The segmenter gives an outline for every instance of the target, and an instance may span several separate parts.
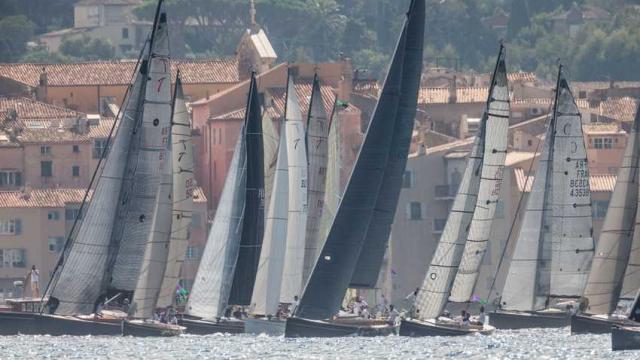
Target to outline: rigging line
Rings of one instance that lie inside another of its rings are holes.
[[[141,50],[133,72],[131,76],[130,84],[125,91],[124,98],[126,101],[125,106],[118,109],[118,113],[112,125],[104,147],[83,197],[78,214],[75,218],[64,246],[52,273],[50,280],[43,292],[41,299],[42,304],[47,293],[54,290],[57,284],[57,277],[64,261],[65,255],[69,253],[74,243],[74,237],[78,222],[82,216],[82,212],[87,202],[89,193],[97,177],[98,173],[102,173],[101,165],[106,157],[116,126],[119,123],[118,118],[120,118],[120,122],[124,120],[124,114],[123,109],[126,109],[130,99],[129,95],[133,85],[133,81],[137,75],[137,70],[141,64],[141,60],[144,56],[144,52],[148,38]],[[44,312],[44,307],[40,306],[40,314]]]
[[[528,170],[528,174],[524,183],[522,192],[519,199],[514,216],[514,220],[512,222],[507,236],[507,240],[502,251],[500,259],[493,277],[491,285],[489,289],[488,295],[491,296],[493,289],[494,289],[498,274],[503,263],[505,255],[512,237],[513,231],[519,215],[528,184],[531,178],[531,172],[533,168],[534,161],[532,160]],[[538,154],[543,139],[539,139],[534,154]],[[548,112],[547,118],[549,118],[549,113],[552,117],[553,115]],[[552,110],[550,104],[548,111]],[[551,122],[548,126],[552,126]],[[544,159],[539,159],[540,162]],[[547,141],[546,137],[544,141]]]

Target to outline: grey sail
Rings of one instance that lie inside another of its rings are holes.
[[[481,174],[481,178],[473,217],[469,230],[463,254],[451,291],[450,300],[456,302],[465,302],[470,301],[478,278],[481,265],[490,239],[493,220],[500,195],[504,166],[506,158],[510,108],[506,67],[503,48],[501,48],[487,104],[487,109],[485,113],[485,145]]]
[[[111,288],[131,291],[135,289],[144,255],[149,233],[153,232],[153,221],[156,203],[156,196],[162,180],[162,170],[161,161],[165,155],[170,135],[171,97],[171,82],[170,73],[168,27],[166,14],[162,1],[158,7],[151,42],[150,54],[145,71],[147,78],[144,91],[144,101],[142,105],[142,117],[136,128],[135,151],[129,153],[121,197],[121,205],[118,211],[120,217],[116,222],[116,227],[112,235],[112,242],[118,245],[118,252],[111,276]]]
[[[504,136],[506,141],[505,130],[502,125],[503,117],[489,117],[485,115],[479,133],[476,137],[468,159],[467,164],[448,218],[415,302],[416,314],[421,320],[437,318],[445,308],[448,299],[461,261],[463,256],[467,239],[474,215],[477,210],[478,199],[482,178],[486,173],[483,169],[483,164],[500,161],[496,159],[493,151],[500,142],[487,144],[487,137],[495,141],[499,136]],[[503,50],[501,46],[498,58],[495,73],[492,79],[492,89],[498,77],[497,70],[506,71],[500,68],[500,63],[504,65]],[[487,113],[491,108],[491,102],[488,100]],[[497,105],[499,109],[503,109],[503,104]],[[499,150],[506,150],[506,145]],[[506,79],[503,85],[506,89]],[[485,188],[490,183],[485,182]],[[490,92],[493,96],[494,89]],[[505,115],[500,111],[500,116]],[[491,153],[486,153],[487,148]],[[491,160],[486,158],[491,156]],[[488,124],[491,119],[492,123]]]
[[[305,133],[300,106],[294,86],[293,77],[288,78],[285,122],[285,126],[288,167],[288,187],[289,191],[288,202],[288,218],[286,238],[286,243],[280,300],[283,303],[292,303],[295,296],[300,296],[303,285],[303,274],[308,207],[308,166],[305,142]]]
[[[115,133],[110,139],[109,150],[101,173],[96,184],[91,201],[83,213],[83,220],[75,236],[71,240],[67,251],[65,251],[57,278],[51,290],[51,296],[60,301],[55,313],[63,315],[84,314],[91,313],[97,298],[103,293],[104,278],[113,249],[111,245],[112,230],[118,209],[120,192],[130,145],[132,141],[132,133],[139,115],[141,94],[146,77],[142,72],[140,65],[145,62],[148,55],[148,43],[146,43],[141,57],[142,60],[135,72],[135,79],[128,91],[123,112],[117,121]]]
[[[227,305],[232,278],[239,249],[241,235],[245,197],[246,166],[245,137],[239,136],[229,168],[221,196],[196,275],[192,289],[185,310],[188,314],[204,318],[212,319],[223,315]]]
[[[313,319],[325,319],[334,315],[338,310],[352,277],[377,200],[377,195],[382,185],[389,154],[395,151],[391,147],[398,116],[403,111],[399,111],[400,99],[404,97],[413,98],[417,89],[415,78],[419,79],[424,27],[425,11],[425,0],[414,0],[411,4],[407,19],[401,34],[379,99],[370,122],[344,194],[339,206],[330,231],[304,291],[295,315],[299,317]]]
[[[268,112],[264,112],[262,124],[264,145],[264,203],[267,205],[271,203],[270,198],[273,190],[273,186],[278,156],[279,136],[273,123],[273,119],[269,116]],[[266,208],[265,217],[268,210]]]
[[[628,299],[635,299],[637,293],[640,288],[640,227],[637,225],[640,224],[640,212],[638,212],[635,217],[635,221],[632,242],[622,287],[621,298]]]
[[[560,71],[555,118],[556,133],[553,151],[553,186],[555,190],[552,199],[552,251],[550,297],[582,297],[594,252],[591,199],[588,164],[582,128],[581,116],[562,71]]]
[[[177,74],[175,87],[171,136],[173,184],[172,195],[173,206],[171,224],[171,240],[169,244],[169,252],[164,277],[157,304],[158,307],[167,307],[174,303],[176,287],[179,281],[181,268],[185,258],[190,237],[193,209],[193,193],[195,189],[193,146],[191,136],[191,126],[190,122],[179,73]]]
[[[326,183],[328,148],[327,141],[329,129],[329,121],[326,112],[318,78],[316,74],[313,82],[306,136],[308,164],[308,208],[303,276],[303,282],[306,282],[318,256],[322,245],[322,241],[319,233],[324,204],[324,198]]]
[[[323,209],[319,234],[321,240],[320,249],[324,245],[324,241],[327,237],[337,211],[339,202],[342,197],[342,191],[340,175],[342,163],[341,160],[341,138],[340,134],[341,128],[338,113],[334,104],[333,112],[329,126],[327,162],[327,170],[323,205]]]
[[[515,245],[501,298],[503,308],[507,310],[526,311],[543,310],[549,294],[550,278],[551,244],[551,216],[550,199],[552,195],[551,180],[551,153],[550,149],[554,131],[553,120],[548,126],[536,173],[526,205],[521,227]],[[527,183],[531,181],[528,176]]]
[[[286,137],[286,132],[282,124],[281,129],[282,133],[279,146],[271,197],[265,224],[265,231],[259,265],[252,297],[253,313],[260,315],[275,315],[280,301],[280,294],[286,244],[288,205],[288,167]]]

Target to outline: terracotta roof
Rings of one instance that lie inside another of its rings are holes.
[[[47,143],[54,144],[71,143],[90,142],[91,138],[86,134],[78,133],[69,129],[59,128],[47,128],[41,129],[25,128],[18,139],[22,143],[26,144],[33,143]]]
[[[583,132],[590,135],[605,134],[623,134],[626,132],[621,129],[619,125],[615,123],[589,123],[587,124],[583,124]]]
[[[536,77],[535,73],[531,72],[512,72],[507,74],[508,81],[511,82],[519,82],[517,81],[526,82],[535,82],[537,78]]]
[[[303,114],[307,113],[309,109],[309,105],[312,91],[312,83],[308,82],[295,83],[296,94],[297,94],[299,100],[301,109]],[[286,94],[285,88],[273,88],[268,90],[273,97],[273,107],[275,112],[279,114],[284,114],[285,104],[286,99],[285,92]],[[333,88],[329,86],[321,85],[321,91],[326,113],[328,117],[332,112],[333,106],[335,102],[335,94]]]
[[[488,95],[489,87],[464,87],[456,89],[456,103],[481,103],[486,102]],[[419,95],[419,104],[444,104],[449,103],[449,88],[421,88]]]
[[[571,85],[572,90],[575,94],[575,92],[581,90],[598,90],[609,89],[613,85],[614,88],[636,88],[640,87],[640,82],[636,81],[616,81],[612,83],[603,81],[583,82],[572,82]]]
[[[14,191],[0,192],[0,208],[32,208],[63,207],[67,204],[72,203],[81,203],[84,197],[86,190],[81,188],[60,188],[56,189],[32,189],[27,196],[25,192],[19,191]]]
[[[608,99],[600,103],[597,109],[598,114],[620,121],[630,122],[634,121],[638,105],[638,100],[633,98],[626,97],[622,98],[614,98]]]
[[[85,114],[69,109],[53,105],[23,97],[8,98],[0,97],[0,112],[5,112],[15,110],[19,119],[23,120],[32,120],[45,119],[43,120],[59,119],[78,118],[84,116]]]
[[[223,114],[215,116],[210,118],[210,120],[242,120],[246,117],[245,116],[246,109],[244,107],[240,109],[239,109]]]
[[[49,86],[85,86],[108,85],[129,85],[137,61],[132,60],[124,60],[122,61],[106,61],[60,64],[0,64],[0,76],[9,78],[32,87],[37,87],[43,68],[46,72]],[[214,83],[235,83],[240,81],[238,71],[238,63],[236,58],[230,59],[175,60],[171,61],[172,79],[174,79],[178,68],[181,72],[183,84]]]
[[[89,130],[88,137],[92,139],[98,138],[108,138],[112,129],[115,118],[102,118],[97,126],[90,126]]]
[[[143,3],[143,0],[82,0],[76,3],[74,4],[76,5],[138,5]]]
[[[207,201],[206,195],[205,195],[203,190],[202,187],[197,187],[194,189],[193,198],[194,202],[197,203],[206,203]]]
[[[589,179],[591,192],[612,192],[614,189],[617,177],[617,175],[607,174],[598,174],[596,175],[591,175]],[[536,176],[532,175],[527,178],[525,171],[521,168],[513,168],[514,174],[519,191],[531,192],[532,185]]]

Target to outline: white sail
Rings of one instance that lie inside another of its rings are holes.
[[[319,231],[323,209],[328,152],[327,141],[329,125],[319,82],[316,75],[313,84],[313,89],[310,104],[307,134],[308,178],[308,208],[307,227],[303,274],[303,283],[307,280],[319,255],[323,242],[320,237]]]
[[[112,251],[110,245],[113,227],[119,203],[119,199],[128,153],[132,139],[132,133],[138,114],[142,88],[146,78],[137,67],[135,81],[129,89],[122,115],[117,120],[117,127],[109,145],[108,154],[94,190],[91,202],[87,206],[79,229],[63,259],[63,263],[50,296],[58,299],[59,303],[56,313],[63,315],[87,314],[92,312],[96,300],[103,290],[104,278]],[[142,55],[143,60],[148,56],[148,47],[146,42]]]
[[[549,205],[549,200],[552,195],[551,180],[551,157],[550,147],[554,131],[553,124],[550,124],[547,130],[537,170],[527,202],[520,231],[517,238],[501,298],[502,309],[521,311],[531,311],[544,309],[549,292],[551,249],[550,250],[551,238],[550,228],[551,222],[551,209]],[[532,181],[527,177],[527,182]]]
[[[456,302],[463,302],[470,301],[479,273],[481,264],[484,257],[492,254],[485,254],[490,237],[493,220],[500,195],[504,166],[506,158],[510,109],[509,104],[509,95],[505,59],[500,59],[497,67],[491,94],[487,105],[485,125],[486,129],[485,147],[478,196],[474,213],[461,262],[451,290],[450,300]]]
[[[169,54],[168,25],[165,11],[161,6],[151,42],[151,49],[148,64],[145,70],[147,77],[144,101],[142,105],[142,120],[135,130],[137,139],[135,152],[129,156],[126,177],[123,188],[123,203],[121,211],[122,219],[117,222],[120,227],[115,233],[115,243],[120,244],[112,275],[111,287],[120,290],[135,290],[149,235],[153,230],[153,221],[157,194],[162,178],[162,163],[170,136],[171,98],[171,80]]]
[[[328,235],[342,195],[342,191],[340,175],[342,165],[341,158],[341,139],[340,132],[341,127],[339,119],[339,115],[334,106],[334,109],[330,125],[328,140],[327,172],[325,186],[323,211],[319,233],[320,241],[320,247],[322,247]]]
[[[272,192],[278,157],[279,141],[279,136],[273,123],[273,120],[266,111],[263,114],[262,128],[264,156],[264,180],[265,194],[264,198],[265,204],[271,204],[270,199]],[[265,212],[265,221],[267,214],[268,208]]]
[[[588,164],[582,129],[581,115],[571,93],[568,83],[560,73],[555,118],[556,135],[553,145],[553,181],[554,193],[551,199],[553,212],[552,232],[551,297],[579,297],[583,294],[594,251],[591,199]]]
[[[273,183],[273,190],[266,219],[265,231],[259,265],[252,297],[252,304],[254,304],[254,314],[263,315],[275,315],[279,304],[282,277],[284,265],[284,258],[286,246],[288,206],[288,167],[286,133],[283,124],[281,128],[282,134],[280,138],[277,161]]]
[[[239,136],[214,219],[198,269],[185,311],[189,315],[212,319],[223,315],[226,307],[238,252],[242,228],[243,212],[245,195],[246,165],[245,136]]]
[[[280,299],[281,303],[292,303],[295,296],[300,296],[303,288],[303,278],[302,273],[304,261],[305,241],[308,209],[307,202],[307,176],[308,166],[305,145],[305,131],[300,108],[292,77],[288,82],[286,111],[285,128],[287,141],[289,198],[288,203],[288,217],[285,260]]]
[[[169,246],[169,251],[165,273],[157,305],[159,307],[167,307],[174,303],[176,289],[180,276],[181,269],[189,243],[193,209],[193,193],[195,189],[193,148],[191,136],[191,126],[180,79],[178,74],[175,87],[171,139],[172,153],[173,188],[172,193],[173,211],[171,223],[171,240]]]

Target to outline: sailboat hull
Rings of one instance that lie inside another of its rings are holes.
[[[219,333],[241,334],[245,332],[245,325],[244,321],[236,320],[226,321],[228,320],[210,321],[198,319],[188,319],[184,318],[184,319],[179,320],[179,325],[185,327],[188,334],[205,335]]]
[[[133,320],[132,321],[124,320],[122,323],[122,336],[149,337],[169,337],[181,335],[184,331],[184,327],[180,326],[157,323],[148,323],[143,321]]]
[[[282,336],[285,332],[285,327],[286,321],[278,319],[254,318],[250,318],[245,320],[245,333],[252,334],[264,334],[272,336]]]
[[[619,319],[613,318],[606,318],[583,315],[575,315],[571,317],[571,333],[574,334],[589,334],[587,333],[598,334],[611,333],[612,326],[634,326],[634,324],[631,320],[620,318]]]
[[[612,350],[616,351],[619,350],[640,350],[640,326],[620,326],[614,325],[611,330]]]
[[[358,336],[368,337],[381,336],[385,336],[395,334],[397,327],[389,325],[381,321],[373,321],[363,320],[356,322],[339,322],[324,320],[312,320],[295,317],[291,317],[286,320],[285,331],[285,337],[290,338],[321,337],[335,337]]]
[[[552,313],[530,312],[520,312],[496,311],[489,314],[489,323],[497,329],[514,329],[537,328],[556,328],[565,327],[570,325],[570,316],[565,313]]]
[[[475,334],[489,335],[494,332],[494,327],[487,326],[480,328],[464,327],[453,324],[449,325],[442,325],[431,322],[426,322],[424,321],[403,319],[400,324],[399,333],[400,336],[416,337],[439,336],[461,336]]]
[[[0,312],[0,335],[16,335],[20,334],[29,335],[33,335],[38,334],[39,328],[37,324],[37,320],[38,314],[34,313],[12,312]]]
[[[115,322],[95,321],[76,318],[75,317],[43,314],[31,313],[9,312],[2,312],[0,315],[0,335],[16,335],[20,334],[29,335],[73,336],[100,335],[121,335],[120,321]]]

